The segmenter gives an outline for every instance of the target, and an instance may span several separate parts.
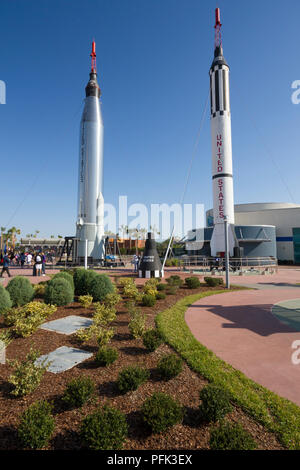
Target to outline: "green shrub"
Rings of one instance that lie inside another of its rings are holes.
[[[5,315],[5,320],[8,324],[13,325],[13,332],[18,336],[23,337],[27,337],[36,331],[41,324],[45,321],[47,317],[53,314],[58,308],[54,305],[48,305],[42,302],[36,301],[32,301],[21,307],[18,307],[9,311]]]
[[[149,329],[144,333],[143,338],[143,343],[147,350],[152,352],[156,350],[163,342],[163,339],[160,333],[155,329]]]
[[[90,377],[80,377],[72,380],[68,383],[66,388],[62,400],[71,408],[75,408],[80,407],[90,399],[93,394],[95,390],[95,386],[93,382]]]
[[[112,307],[107,307],[104,303],[100,303],[99,302],[95,303],[95,310],[93,316],[93,322],[97,325],[105,326],[112,322],[116,319],[116,310]]]
[[[177,376],[182,370],[182,365],[183,363],[180,357],[179,357],[175,354],[169,354],[162,357],[158,364],[158,371],[161,376],[164,380],[169,380]]]
[[[217,385],[209,384],[200,391],[200,398],[202,402],[200,406],[201,418],[208,422],[215,422],[221,419],[228,413],[232,411],[232,408],[230,400],[230,394],[223,388]]]
[[[156,297],[154,295],[150,294],[144,294],[142,298],[142,304],[143,306],[152,307],[155,305],[156,301]]]
[[[183,283],[183,280],[179,277],[181,276],[175,275],[171,275],[170,277],[166,279],[167,284],[170,286],[174,286],[181,287]]]
[[[103,408],[89,415],[83,420],[80,431],[81,437],[85,445],[94,450],[115,450],[122,449],[123,445],[128,433],[128,427],[126,421],[125,415],[116,409],[105,405]]]
[[[110,279],[106,274],[97,274],[91,281],[89,289],[89,294],[92,295],[94,303],[95,302],[100,301],[104,301],[106,296],[109,294],[114,292],[114,288],[113,284]]]
[[[176,286],[171,285],[167,290],[166,293],[169,295],[176,295],[177,291],[178,291],[178,287]]]
[[[200,287],[202,285],[197,277],[189,277],[185,279],[185,283],[189,289],[195,289]]]
[[[164,300],[166,298],[166,294],[163,292],[158,292],[156,295],[156,299],[159,300]]]
[[[34,298],[43,298],[44,296],[46,285],[48,283],[43,283],[36,284],[33,286],[34,290]]]
[[[156,287],[158,291],[162,291],[166,290],[167,285],[162,283],[158,283]]]
[[[47,369],[48,364],[44,361],[38,365],[35,362],[39,356],[39,352],[31,349],[24,360],[20,361],[16,359],[17,360],[7,361],[8,365],[13,367],[13,373],[9,376],[8,380],[14,387],[11,394],[18,397],[20,396],[24,396],[34,391],[38,386],[44,374]]]
[[[224,278],[217,278],[209,277],[205,277],[204,280],[206,284],[210,287],[214,287],[219,286],[224,284],[223,279]]]
[[[100,347],[96,355],[96,356],[95,360],[98,365],[102,366],[106,366],[111,364],[116,361],[118,357],[118,353],[117,349],[109,347],[103,346],[105,347]]]
[[[121,393],[126,393],[130,391],[136,390],[141,384],[147,381],[150,375],[148,370],[145,369],[138,366],[130,366],[125,368],[119,373],[117,382],[118,388]]]
[[[62,271],[56,274],[55,274],[51,280],[57,279],[61,279],[61,278],[66,280],[70,285],[73,291],[74,291],[74,283],[73,276],[70,274],[66,272],[62,272]]]
[[[106,295],[104,301],[105,306],[111,308],[115,307],[121,300],[121,296],[116,292],[115,291]]]
[[[210,446],[211,450],[254,450],[257,448],[257,444],[249,433],[239,424],[233,424],[223,422],[218,425],[212,429],[210,435]]]
[[[130,312],[130,316],[131,318],[128,327],[131,334],[135,339],[142,338],[146,328],[146,315],[141,313],[138,309],[132,309]]]
[[[162,432],[166,430],[170,427],[176,424],[181,422],[183,418],[183,410],[180,404],[174,400],[168,395],[163,393],[158,392],[153,394],[152,396],[145,401],[142,407],[143,421],[150,427],[154,433],[158,433]]]
[[[46,401],[39,401],[34,403],[27,408],[22,415],[18,429],[18,436],[25,448],[38,449],[45,447],[48,443],[54,430],[55,424],[54,419],[51,413],[53,407]]]
[[[93,280],[97,275],[96,271],[90,270],[86,270],[83,268],[76,268],[73,277],[75,289],[75,293],[77,296],[86,295],[91,295],[91,283]]]
[[[90,295],[82,295],[84,296],[79,296],[78,300],[82,307],[83,306],[84,308],[88,308],[92,305],[93,301],[93,297]]]
[[[27,278],[21,276],[17,276],[10,280],[6,288],[9,293],[13,306],[20,306],[24,305],[32,300],[34,296],[34,289],[30,282]]]
[[[12,307],[12,303],[9,292],[0,284],[0,315],[4,313]]]
[[[44,299],[45,303],[60,306],[66,305],[74,301],[74,292],[71,287],[68,281],[62,278],[58,278],[50,281],[47,285],[45,292]]]

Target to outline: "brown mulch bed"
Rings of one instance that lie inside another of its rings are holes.
[[[132,339],[128,329],[129,315],[124,305],[120,302],[116,321],[111,325],[115,327],[116,333],[110,345],[119,350],[119,357],[115,363],[107,367],[96,367],[93,357],[67,371],[57,374],[46,372],[40,385],[34,393],[22,398],[12,398],[9,393],[11,389],[7,380],[11,372],[10,366],[0,364],[0,449],[12,450],[21,448],[16,431],[20,415],[29,405],[38,400],[45,399],[53,402],[56,427],[48,449],[66,450],[82,448],[78,433],[82,418],[104,403],[108,403],[125,413],[129,426],[129,436],[123,448],[128,450],[189,449],[193,450],[209,448],[209,436],[210,426],[199,422],[199,390],[208,383],[185,364],[179,376],[167,382],[161,381],[156,371],[158,360],[162,355],[174,351],[164,343],[153,354],[146,351],[141,340]],[[159,434],[150,434],[143,424],[140,409],[145,399],[155,391],[165,391],[185,406],[185,416],[182,424],[178,424],[165,433]],[[69,336],[39,329],[31,337],[15,339],[7,348],[7,359],[24,358],[32,345],[42,354],[48,353],[61,346],[75,346],[96,353],[97,349],[96,343],[91,342],[84,346],[78,345],[73,335]],[[80,409],[69,410],[64,407],[61,397],[69,380],[83,375],[91,377],[96,385],[96,397]],[[256,440],[260,449],[278,449],[282,448],[274,435],[265,431],[264,427],[258,424],[240,409],[236,408],[227,418],[233,422],[240,422]],[[119,371],[124,367],[133,364],[138,364],[147,368],[151,374],[150,379],[135,391],[122,395],[118,391],[116,384]],[[143,312],[147,314],[147,327],[153,326],[156,314],[174,304],[182,297],[209,289],[202,287],[196,290],[180,289],[176,295],[168,295],[165,300],[159,300],[154,308],[143,307]],[[70,315],[92,316],[92,309],[85,309],[75,302],[67,307],[59,307],[56,313],[48,319],[52,320]],[[0,330],[5,326],[0,323]]]

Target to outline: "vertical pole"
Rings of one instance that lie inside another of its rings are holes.
[[[225,262],[226,280],[226,288],[229,289],[230,289],[229,267],[229,256],[228,237],[228,217],[226,216],[224,217],[225,235]]]
[[[87,266],[88,250],[88,241],[86,238],[85,243],[85,262],[84,266],[87,271]]]

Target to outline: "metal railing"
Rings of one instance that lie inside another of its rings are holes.
[[[256,257],[254,258],[245,257],[241,258],[230,258],[229,265],[230,272],[234,274],[241,275],[244,273],[263,274],[272,274],[278,272],[278,260],[271,257]],[[180,270],[193,272],[198,271],[205,273],[218,274],[223,275],[225,272],[225,258],[219,258],[219,259],[207,257],[193,256],[183,256],[179,261],[179,265],[178,267]]]

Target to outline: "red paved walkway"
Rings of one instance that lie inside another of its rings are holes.
[[[231,292],[204,298],[198,301],[187,310],[185,318],[188,325],[195,338],[222,359],[244,373],[250,378],[278,394],[291,400],[300,406],[300,365],[292,365],[291,356],[294,351],[292,347],[293,341],[300,340],[300,333],[281,323],[271,314],[272,305],[283,300],[300,298],[300,289],[282,286],[282,282],[288,284],[290,278],[293,284],[300,273],[293,270],[289,275],[285,272],[276,276],[264,277],[264,282],[271,285],[266,285],[264,290],[254,290]]]

